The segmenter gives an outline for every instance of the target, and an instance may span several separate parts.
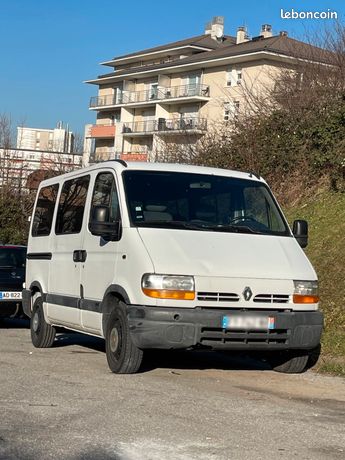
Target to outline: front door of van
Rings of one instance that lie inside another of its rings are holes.
[[[118,258],[119,246],[120,242],[106,240],[99,236],[92,235],[88,228],[86,228],[83,248],[87,253],[86,260],[81,266],[81,282],[83,297],[81,304],[81,319],[83,329],[96,334],[102,334],[102,315],[100,311],[100,304],[107,289],[110,285],[114,283]],[[93,187],[90,209],[92,215],[92,209],[96,206],[106,206],[109,210],[108,222],[120,222],[120,216],[119,203],[116,183],[114,175],[111,170],[102,170],[97,175]]]
[[[47,310],[48,318],[54,323],[79,328],[81,323],[80,306],[80,283],[81,263],[84,228],[83,221],[86,217],[84,212],[90,179],[90,175],[84,175],[64,182],[60,196],[52,248],[52,261],[49,275],[47,299]]]

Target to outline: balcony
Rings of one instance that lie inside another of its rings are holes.
[[[98,108],[96,109],[108,108],[119,104],[119,97],[113,94],[111,95],[101,96],[91,97],[90,102],[90,109],[91,109]]]
[[[110,124],[104,125],[99,124],[97,125],[92,125],[90,129],[89,137],[94,138],[113,138],[115,137],[116,129],[115,125],[108,125]]]
[[[144,152],[143,151],[135,152],[137,151],[133,151],[129,152],[125,152],[120,155],[120,158],[125,161],[143,162],[147,162],[149,157],[149,155],[148,151]]]
[[[163,134],[165,133],[182,134],[190,132],[198,133],[202,133],[207,130],[207,118],[191,117],[187,117],[179,119],[170,119],[160,118],[157,120],[150,120],[127,123],[123,124],[123,136],[144,135],[151,135],[155,133]]]
[[[90,109],[95,109],[99,110],[128,105],[132,106],[153,105],[156,103],[170,103],[176,100],[178,101],[191,99],[192,100],[197,100],[208,101],[210,91],[208,85],[194,84],[192,85],[187,85],[167,87],[156,87],[143,91],[124,91],[115,95],[109,95],[96,97],[92,97],[90,101]]]
[[[91,152],[91,153],[90,157],[95,159],[91,161],[92,163],[100,161],[105,161],[120,158],[120,153],[116,151],[114,147],[97,147],[95,151]]]
[[[164,100],[178,99],[179,100],[183,98],[189,98],[207,100],[209,99],[210,90],[208,85],[194,84],[189,85],[174,86],[160,90],[162,94],[160,95],[159,99]]]

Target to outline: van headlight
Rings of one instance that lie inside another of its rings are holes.
[[[142,290],[144,294],[150,297],[161,299],[188,300],[194,300],[195,296],[195,285],[193,276],[183,275],[146,274],[145,274],[142,276]]]
[[[318,281],[314,281],[294,280],[294,286],[293,303],[306,304],[316,303],[319,302]]]

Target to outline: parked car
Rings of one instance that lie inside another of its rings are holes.
[[[13,317],[22,313],[22,295],[23,283],[25,279],[25,271],[26,253],[27,249],[25,246],[11,245],[0,245],[0,318]]]

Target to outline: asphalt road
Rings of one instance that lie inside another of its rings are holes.
[[[0,459],[146,460],[311,459],[345,459],[345,379],[318,375],[310,371],[301,375],[287,375],[274,373],[258,362],[221,353],[189,352],[155,354],[148,359],[143,372],[135,375],[113,375],[107,368],[103,341],[78,334],[61,334],[52,349],[36,349],[31,345],[30,334],[25,321],[6,322],[0,329]]]

